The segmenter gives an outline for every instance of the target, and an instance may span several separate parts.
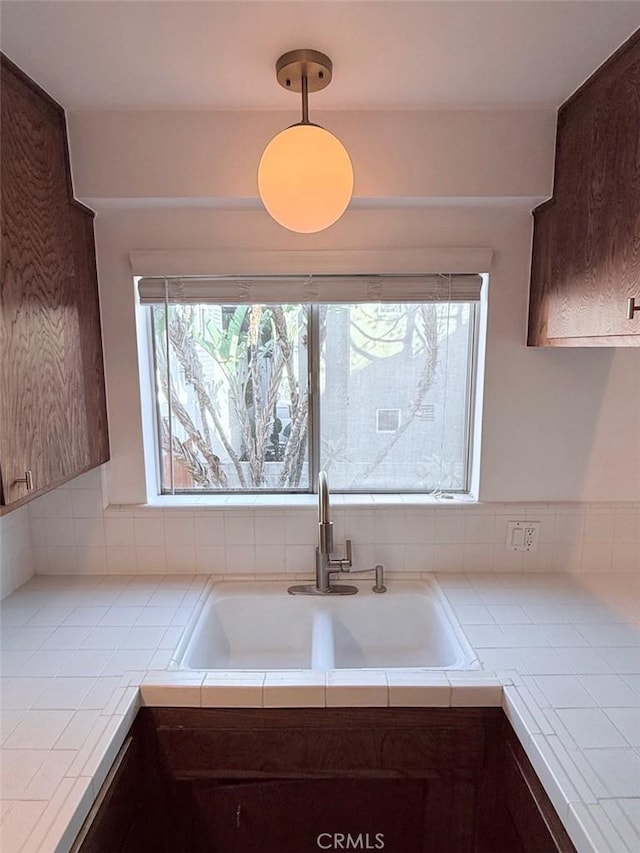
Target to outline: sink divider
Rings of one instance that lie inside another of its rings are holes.
[[[335,656],[333,622],[332,615],[326,608],[316,608],[313,613],[311,653],[311,670],[333,670],[335,666]]]

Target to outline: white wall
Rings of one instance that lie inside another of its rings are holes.
[[[133,287],[128,253],[138,250],[288,250],[305,251],[461,247],[486,247],[493,250],[489,297],[480,492],[483,501],[640,501],[640,350],[532,349],[525,346],[532,223],[530,206],[551,193],[555,116],[547,111],[494,111],[423,113],[392,113],[332,113],[318,119],[340,135],[352,154],[356,176],[356,202],[335,226],[317,235],[296,235],[277,226],[257,204],[255,171],[262,146],[292,117],[277,113],[161,113],[83,112],[70,116],[70,138],[76,195],[98,206],[96,228],[112,458],[109,470],[109,499],[114,504],[145,500]]]
[[[638,352],[630,350],[540,350],[525,347],[531,218],[527,211],[512,209],[447,208],[348,212],[333,238],[318,236],[315,242],[340,249],[355,245],[371,248],[429,246],[491,246],[496,252],[490,283],[480,487],[480,497],[486,501],[628,501],[640,499]],[[97,228],[112,457],[111,471],[112,503],[144,501],[141,444],[141,428],[134,318],[134,295],[128,259],[130,249],[166,246],[249,249],[286,247],[288,238],[259,211],[223,211],[181,209],[100,214]]]
[[[484,199],[546,197],[552,185],[555,115],[551,110],[403,111],[387,112],[314,111],[313,119],[339,136],[351,155],[355,173],[355,196],[360,199],[467,198]],[[264,147],[275,134],[300,118],[295,112],[118,111],[82,112],[70,114],[69,125],[75,191],[84,199],[194,199],[241,200],[257,198],[257,166]]]
[[[76,196],[99,210],[96,226],[112,460],[107,468],[108,492],[104,497],[113,505],[144,502],[145,492],[134,297],[129,252],[142,250],[335,251],[484,248],[493,250],[489,298],[480,485],[481,506],[407,509],[392,514],[391,532],[385,532],[390,515],[361,508],[343,512],[339,519],[345,532],[361,543],[361,559],[384,559],[391,568],[455,570],[639,570],[640,434],[640,349],[529,349],[525,346],[532,222],[530,208],[551,194],[555,121],[551,111],[506,111],[347,113],[314,114],[314,118],[339,135],[351,153],[356,173],[355,201],[342,219],[326,233],[295,236],[273,223],[257,202],[256,166],[266,141],[298,116],[279,113],[82,112],[68,117]],[[95,472],[0,519],[0,589],[3,596],[38,571],[231,571],[235,567],[305,571],[311,565],[315,532],[312,508],[292,518],[294,534],[287,533],[289,513],[161,510],[114,506],[103,513],[99,481]],[[543,546],[537,555],[504,555],[504,526],[508,518],[543,518]],[[297,523],[310,541],[297,542]]]

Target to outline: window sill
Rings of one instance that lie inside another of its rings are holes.
[[[140,510],[179,509],[194,511],[205,509],[238,510],[302,509],[317,506],[318,498],[316,494],[297,494],[265,495],[181,495],[177,496],[163,495],[155,497],[145,504],[135,505]],[[477,504],[477,498],[469,494],[460,494],[436,496],[428,494],[403,494],[397,493],[375,494],[363,494],[331,493],[331,505],[336,508],[347,507],[364,509],[369,508],[458,505]]]

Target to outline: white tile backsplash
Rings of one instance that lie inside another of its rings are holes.
[[[41,515],[45,518],[69,518],[73,516],[72,491],[69,483],[48,493],[36,501],[41,504],[42,510]],[[28,506],[33,507],[35,502]],[[96,481],[98,481],[97,474]]]
[[[254,518],[253,514],[247,513],[242,514],[238,513],[226,512],[224,518],[225,545],[230,546],[246,546],[253,545],[255,541],[254,523]]]
[[[134,526],[135,544],[137,548],[164,546],[165,542],[164,529],[164,516],[155,517],[138,517],[134,519]]]
[[[612,570],[615,572],[640,572],[640,545],[637,543],[620,543],[614,542],[612,556]]]
[[[461,543],[452,543],[448,544],[440,543],[436,543],[434,547],[434,566],[438,566],[438,571],[459,573],[463,571],[464,565],[464,545]]]
[[[103,515],[103,503],[99,480],[97,477],[91,488],[82,488],[78,489],[71,487],[71,495],[72,513],[74,518],[97,518],[102,519]],[[77,478],[83,482],[91,482],[90,472]]]
[[[195,543],[197,547],[210,546],[222,546],[225,540],[224,525],[224,513],[219,513],[215,515],[210,513],[207,515],[196,515],[194,519],[194,523]],[[277,541],[283,541],[283,534],[281,539]],[[168,513],[167,509],[164,513]]]
[[[201,574],[313,573],[317,526],[315,499],[304,506],[287,507],[288,495],[266,507],[257,495],[246,501],[239,496],[230,496],[219,506],[207,506],[200,497],[187,506],[176,498],[162,506],[112,506],[104,509],[100,470],[92,471],[0,519],[1,593],[3,598],[35,573],[42,574]],[[408,496],[346,496],[336,495],[332,507],[336,550],[340,550],[346,537],[352,538],[359,567],[381,561],[389,572],[410,571],[486,573],[559,572],[581,573],[640,572],[640,503],[461,504],[437,505]],[[506,551],[507,522],[518,518],[541,521],[539,550],[533,554]],[[531,605],[544,607],[543,600]]]
[[[189,547],[194,548],[195,542],[195,521],[193,516],[185,514],[170,514],[166,512],[163,513],[164,537],[167,547]]]
[[[302,545],[315,546],[317,542],[318,531],[317,524],[317,518],[314,513],[307,511],[296,511],[287,512],[285,515],[285,541],[286,545]]]
[[[33,533],[30,527],[30,509],[28,505],[11,512],[5,516],[0,517],[0,599],[4,598],[32,577],[36,568],[36,559]]]
[[[623,510],[615,514],[614,541],[617,544],[640,544],[640,523],[637,513]]]
[[[111,515],[105,516],[104,522],[105,540],[107,547],[111,548],[118,547],[131,547],[135,545],[134,519],[128,516],[118,517]]]

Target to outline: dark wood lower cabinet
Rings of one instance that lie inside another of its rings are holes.
[[[385,851],[392,853],[567,853],[575,850],[500,708],[435,709],[219,709],[147,708],[140,710],[128,740],[76,842],[74,853],[269,853],[317,853],[322,850]]]
[[[428,783],[416,780],[342,779],[303,780],[268,780],[201,785],[196,787],[196,800],[207,834],[217,849],[237,853],[248,850],[265,849],[288,853],[317,853],[320,849],[333,850],[337,839],[344,849],[379,850],[423,850],[424,818],[428,795]]]
[[[572,853],[575,849],[532,766],[523,748],[511,728],[508,726],[504,743],[504,758],[503,771],[505,802],[522,841],[524,853],[536,853],[541,850],[563,851],[561,853]]]

